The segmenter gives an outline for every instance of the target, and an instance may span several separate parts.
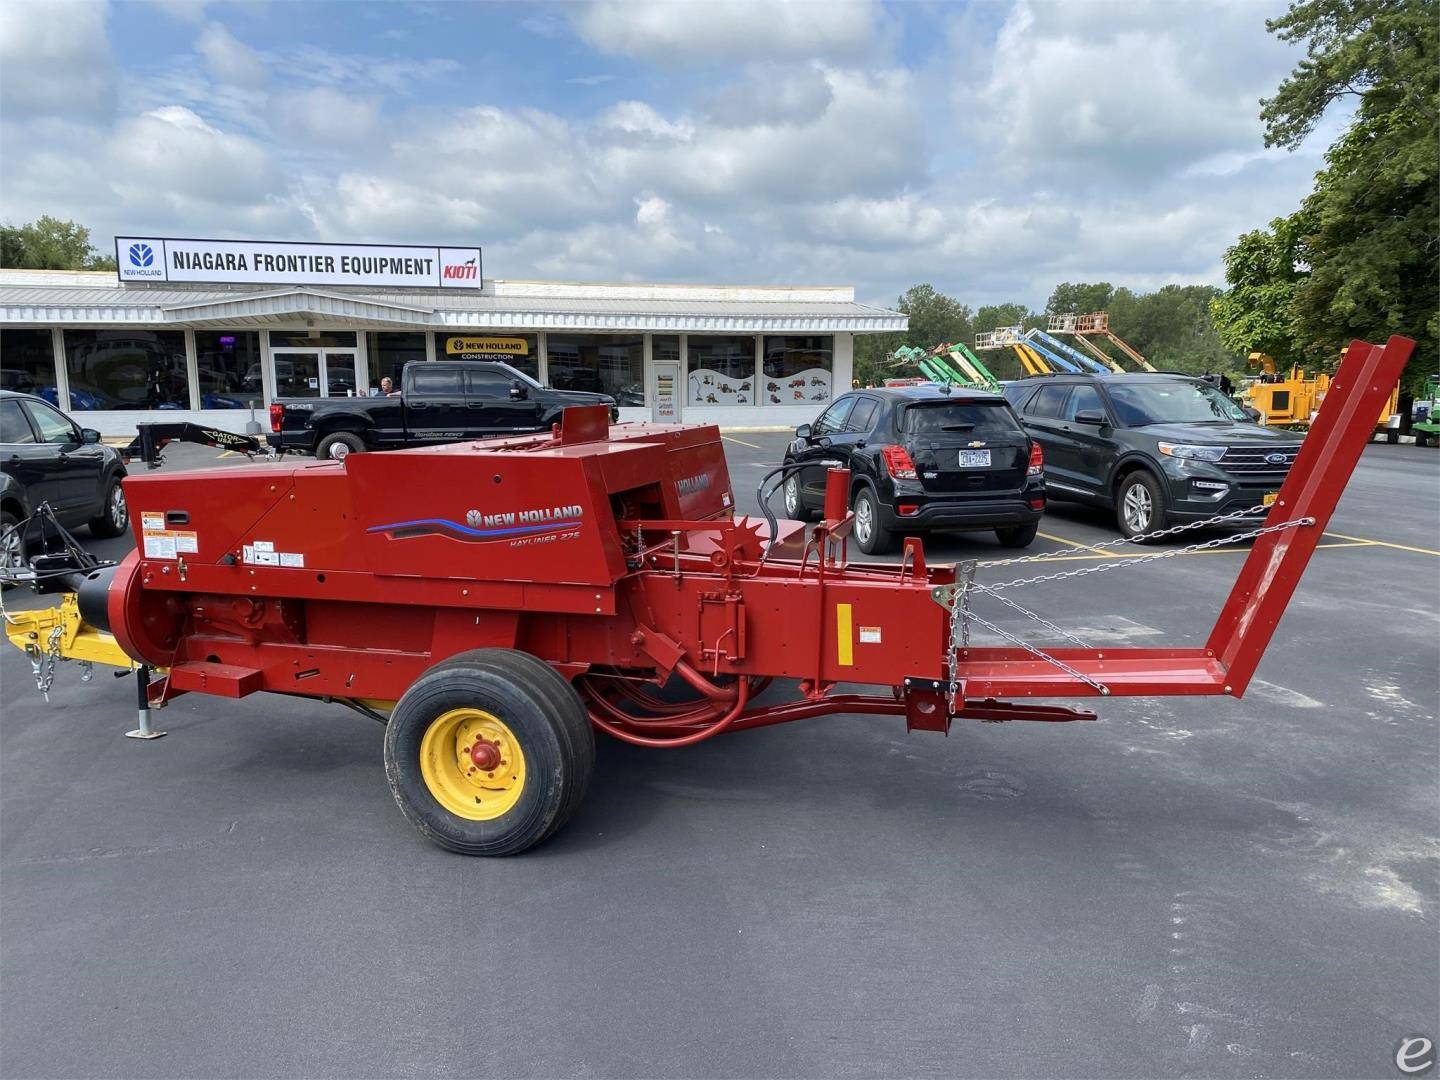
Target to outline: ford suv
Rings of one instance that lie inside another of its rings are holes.
[[[1301,435],[1252,423],[1237,404],[1203,380],[1175,374],[1130,373],[1106,375],[1037,376],[1007,383],[1003,393],[1019,413],[1027,431],[1042,445],[1050,497],[1114,509],[1120,531],[1130,538],[1178,523],[1254,508],[1261,514],[1274,500],[1300,449]]]

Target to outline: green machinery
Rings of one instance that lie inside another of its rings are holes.
[[[896,365],[912,364],[933,382],[1000,393],[1002,385],[975,355],[962,343],[946,343],[928,351],[918,347],[899,347],[892,355]]]

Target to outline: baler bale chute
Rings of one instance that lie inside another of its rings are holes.
[[[7,636],[30,654],[39,676],[65,657],[135,669],[142,708],[140,735],[150,734],[147,712],[189,692],[240,698],[262,691],[336,701],[385,723],[384,762],[393,797],[424,834],[451,851],[492,855],[520,852],[555,832],[580,804],[594,763],[594,729],[639,746],[677,749],[726,733],[830,714],[903,715],[909,730],[947,732],[953,721],[1091,721],[1093,712],[1032,699],[1243,693],[1413,344],[1393,337],[1385,347],[1352,344],[1298,459],[1267,513],[1246,523],[1255,542],[1204,648],[1039,648],[979,612],[991,600],[1064,634],[1057,625],[1012,600],[1016,588],[1055,576],[984,583],[975,564],[929,566],[919,540],[909,539],[898,566],[847,562],[852,477],[840,468],[828,471],[822,522],[737,519],[721,442],[714,426],[610,425],[604,408],[572,408],[551,434],[349,456],[346,460],[128,477],[124,484],[139,547],[115,567],[73,569],[61,607],[8,615]],[[1099,572],[1173,555],[1169,549],[1064,573]],[[774,679],[795,681],[791,700],[757,700]],[[973,627],[1001,635],[1005,647],[974,645]],[[1004,561],[1006,575],[1019,563],[1045,563],[1045,555]],[[761,487],[778,488],[786,473],[775,469]],[[878,693],[847,692],[844,684],[870,684]]]

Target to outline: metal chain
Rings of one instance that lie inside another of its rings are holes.
[[[63,627],[57,624],[48,637],[46,650],[42,650],[37,646],[30,646],[27,650],[37,688],[42,694],[46,702],[49,703],[49,692],[53,684],[56,667],[60,654],[60,643],[63,633]]]
[[[993,593],[1001,590],[1032,584],[1069,579],[1126,567],[1137,567],[1169,558],[1212,549],[1235,542],[1258,538],[1263,535],[1284,531],[1296,527],[1316,524],[1313,516],[1285,521],[1236,534],[1218,537],[1210,540],[1144,556],[1126,558],[1122,561],[1109,562],[1028,578],[1022,578],[983,586],[985,591]]]
[[[991,587],[977,583],[973,589],[991,596],[1003,604],[1030,619],[1039,623],[1045,628],[1082,648],[1090,648],[1089,643],[1075,636],[1062,628],[1005,596],[993,591]]]
[[[985,562],[980,565],[989,568],[1037,562],[1052,561],[1057,558],[1078,554],[1093,553],[1096,548],[1114,547],[1127,544],[1140,544],[1194,530],[1211,527],[1253,515],[1268,509],[1261,504],[1208,518],[1176,525],[1131,537],[1121,537],[1085,546],[1075,546],[1035,554]]]
[[[1109,691],[1107,687],[1074,668],[1062,660],[1036,647],[972,612],[970,617],[994,633],[1025,650],[1040,659],[1054,666],[1077,680],[1085,683],[1098,691],[1102,695],[1109,696]]]
[[[1086,643],[1038,614],[1001,595],[1001,590],[1032,584],[1069,579],[1120,568],[1135,567],[1182,555],[1208,550],[1301,526],[1313,526],[1317,519],[1306,516],[1165,551],[1033,577],[981,585],[973,580],[977,563],[963,563],[961,583],[936,587],[931,594],[935,601],[950,610],[951,620],[948,662],[950,712],[954,712],[957,693],[959,636],[963,630],[965,647],[969,645],[969,623],[971,619],[1008,641],[1108,696],[1108,688],[1060,660],[978,615],[970,607],[971,592],[984,593],[1073,643],[1087,648]],[[1252,508],[1135,537],[1106,542],[1093,547],[1158,538],[1201,526],[1211,525],[1263,508]],[[1046,553],[983,564],[987,566],[1000,566],[1042,561],[1059,553]]]

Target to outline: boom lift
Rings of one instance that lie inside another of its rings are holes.
[[[976,351],[1009,347],[1014,349],[1024,370],[1029,374],[1054,374],[1058,372],[1081,373],[1087,369],[1054,351],[1047,348],[1023,333],[1020,326],[998,328],[992,332],[976,334]]]
[[[719,432],[714,426],[609,424],[606,406],[572,407],[551,433],[294,463],[128,476],[123,482],[138,546],[117,565],[98,567],[71,551],[31,560],[23,576],[35,587],[67,591],[59,607],[7,614],[6,636],[29,656],[40,688],[48,690],[61,659],[133,669],[141,723],[133,736],[154,737],[148,714],[185,693],[242,698],[264,691],[337,703],[385,724],[384,771],[400,810],[434,843],[470,855],[521,852],[555,832],[580,804],[595,760],[594,729],[639,746],[679,749],[725,733],[840,713],[904,716],[908,730],[947,732],[953,721],[1091,721],[1095,712],[1036,699],[1243,694],[1372,430],[1374,417],[1415,344],[1395,336],[1383,347],[1354,342],[1274,503],[1138,539],[1245,520],[1240,538],[1255,541],[1203,647],[1093,648],[1016,599],[1018,590],[1063,576],[1119,571],[1236,540],[1229,535],[1074,569],[1032,565],[1083,553],[1074,548],[990,564],[929,565],[919,539],[908,539],[899,565],[848,563],[853,478],[841,467],[827,471],[822,522],[777,521],[767,504],[794,465],[767,472],[759,488],[764,522],[737,517]],[[1063,635],[1065,648],[1024,640],[1019,626]],[[774,679],[792,680],[790,693],[759,700]],[[982,629],[1004,641],[998,646],[971,640]],[[840,689],[841,684],[870,684],[873,694]],[[1019,613],[1010,630],[995,620]]]
[[[900,347],[893,355],[898,363],[913,362],[931,381],[943,384],[999,392],[1000,385],[993,375],[962,343],[946,343],[927,352],[918,347]]]
[[[1108,320],[1108,312],[1101,312],[1084,314],[1066,313],[1048,316],[1047,329],[1050,333],[1067,333],[1076,336],[1076,340],[1103,362],[1113,367],[1116,362],[1090,339],[1095,336],[1102,337],[1110,342],[1142,371],[1152,372],[1156,370],[1143,355],[1110,330]]]

